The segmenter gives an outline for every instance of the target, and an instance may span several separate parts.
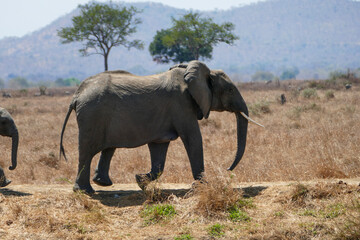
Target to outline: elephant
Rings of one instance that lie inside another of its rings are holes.
[[[10,170],[14,170],[16,168],[17,164],[17,156],[18,146],[19,136],[17,128],[15,123],[9,112],[5,109],[0,107],[0,135],[10,137],[12,138],[12,154],[11,156],[12,166],[9,167]],[[11,180],[7,179],[5,176],[3,169],[0,166],[0,187],[4,187],[11,183]]]
[[[149,182],[157,179],[163,172],[169,143],[180,137],[185,147],[190,162],[193,178],[201,181],[204,171],[202,137],[199,126],[198,120],[209,117],[210,111],[227,111],[235,113],[237,121],[237,150],[235,159],[229,169],[233,171],[244,154],[247,134],[248,121],[253,121],[248,116],[248,108],[237,87],[222,70],[211,70],[202,62],[195,60],[185,64],[179,64],[172,67],[167,71],[159,74],[147,76],[137,76],[125,71],[107,71],[88,78],[82,82],[74,94],[64,121],[61,133],[60,146],[60,158],[62,154],[67,161],[63,144],[63,136],[67,122],[72,111],[75,110],[79,133],[78,137],[79,160],[77,177],[73,190],[90,194],[95,193],[90,183],[90,164],[95,154],[101,152],[100,157],[93,180],[97,185],[108,186],[112,185],[109,173],[110,162],[116,148],[135,148],[147,144],[150,152],[151,164],[151,171],[145,174],[136,174],[136,180],[140,188],[144,190]]]

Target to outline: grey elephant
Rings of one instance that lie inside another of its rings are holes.
[[[107,71],[91,77],[83,81],[75,93],[64,121],[61,134],[60,147],[60,154],[66,158],[63,142],[63,137],[66,125],[71,112],[75,109],[79,131],[79,161],[77,178],[73,189],[83,191],[90,194],[94,192],[90,184],[90,164],[95,154],[101,152],[100,159],[97,166],[93,180],[97,185],[108,186],[112,184],[109,175],[110,162],[116,148],[133,148],[147,144],[150,152],[151,160],[151,172],[144,174],[137,174],[136,179],[138,184],[143,190],[149,182],[158,178],[163,173],[168,147],[170,142],[180,137],[185,147],[190,161],[192,173],[195,180],[201,180],[204,170],[202,138],[198,122],[201,118],[208,118],[210,111],[227,111],[235,113],[237,121],[237,150],[235,159],[229,170],[233,170],[243,156],[245,149],[248,124],[248,110],[245,102],[238,89],[225,73],[220,70],[211,70],[203,63],[199,61],[191,61],[190,63],[176,65],[166,72],[149,76],[137,76],[124,71]]]
[[[0,135],[10,137],[12,138],[12,154],[11,156],[12,166],[9,167],[10,170],[14,170],[16,168],[17,164],[17,154],[19,137],[17,128],[14,121],[9,112],[5,109],[0,107]],[[5,175],[3,170],[0,166],[0,187],[4,187],[11,183],[11,181],[5,177]]]

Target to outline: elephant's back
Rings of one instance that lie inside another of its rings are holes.
[[[179,80],[174,81],[174,75],[170,72],[166,72],[161,74],[146,76],[137,76],[129,73],[109,72],[104,72],[88,78],[82,82],[75,94],[73,103],[76,110],[77,111],[86,106],[94,106],[99,104],[129,104],[133,102],[138,102],[142,105],[142,102],[151,101],[157,98],[166,98],[173,99],[184,91],[184,87],[179,85],[181,85]]]

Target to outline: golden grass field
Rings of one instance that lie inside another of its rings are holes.
[[[77,170],[77,126],[74,111],[69,119],[64,138],[64,146],[69,160],[59,159],[59,143],[62,124],[72,97],[62,94],[62,90],[54,90],[54,96],[33,97],[31,90],[26,94],[13,94],[13,98],[2,98],[0,106],[6,108],[12,115],[18,127],[20,138],[18,157],[18,167],[13,171],[9,171],[12,139],[0,137],[0,164],[5,170],[6,176],[13,181],[7,188],[0,189],[0,239],[225,239],[360,239],[360,105],[360,86],[355,86],[350,90],[333,90],[333,97],[328,90],[316,90],[317,96],[304,97],[302,91],[298,93],[287,85],[266,89],[262,87],[255,88],[245,84],[240,86],[240,90],[250,110],[250,117],[263,124],[265,128],[250,124],[245,155],[235,170],[230,173],[225,170],[231,165],[236,149],[236,123],[234,114],[223,112],[211,112],[209,119],[200,121],[203,137],[206,184],[186,194],[179,190],[143,194],[135,185],[135,174],[150,171],[150,161],[147,146],[133,149],[118,149],[112,159],[110,175],[115,185],[107,190],[92,184],[95,190],[103,190],[91,196],[71,192]],[[181,141],[177,140],[170,144],[165,169],[156,186],[180,187],[172,184],[187,184],[188,188],[193,181],[187,156]],[[175,208],[176,214],[165,219],[158,214],[155,221],[148,221],[146,210],[149,203],[160,205],[167,204]],[[249,218],[231,220],[227,214],[235,207]],[[281,105],[278,100],[283,92],[287,98],[286,104]],[[93,174],[99,155],[93,159],[92,168]],[[239,200],[247,203],[238,207]],[[279,185],[271,182],[286,182]],[[238,186],[234,191],[230,186]]]

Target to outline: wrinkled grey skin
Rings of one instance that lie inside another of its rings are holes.
[[[12,155],[11,160],[13,165],[9,167],[10,170],[14,170],[16,168],[17,164],[17,157],[18,143],[19,137],[17,128],[14,121],[8,111],[3,108],[0,107],[0,135],[13,138],[12,139]],[[11,183],[11,181],[5,177],[5,175],[3,170],[0,166],[0,187],[4,187]]]
[[[248,115],[247,107],[238,89],[224,72],[220,70],[210,70],[203,62],[193,61],[188,64],[176,65],[166,72],[160,74],[148,76],[136,76],[123,71],[104,72],[83,81],[74,95],[65,119],[61,135],[60,152],[66,158],[62,142],[67,121],[72,111],[76,111],[79,134],[79,160],[78,173],[74,189],[91,193],[95,192],[90,184],[90,165],[94,155],[101,151],[100,159],[93,180],[98,185],[108,186],[112,184],[109,175],[110,162],[116,148],[135,148],[147,144],[150,151],[151,161],[151,171],[146,174],[137,174],[136,179],[139,185],[143,190],[149,182],[158,178],[163,172],[169,143],[179,137],[183,142],[189,158],[194,179],[200,180],[204,171],[202,138],[199,126],[198,120],[209,116],[210,111],[227,111],[236,113],[238,132],[238,147],[234,162],[229,169],[234,169],[243,155],[245,149],[248,121],[238,113],[243,112]]]

